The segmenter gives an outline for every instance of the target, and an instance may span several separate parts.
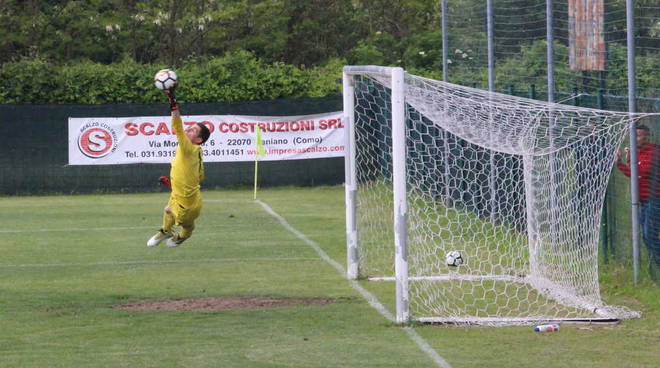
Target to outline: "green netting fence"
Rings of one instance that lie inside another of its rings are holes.
[[[0,195],[109,192],[159,191],[158,177],[169,173],[169,164],[145,164],[89,166],[68,166],[68,117],[104,117],[167,116],[169,112],[165,104],[118,104],[114,105],[0,105],[0,115],[4,120],[0,127],[0,135],[4,143],[0,146]],[[341,97],[292,99],[222,103],[182,104],[182,110],[185,115],[228,115],[285,116],[311,114],[342,110]],[[343,158],[278,161],[264,161],[259,164],[259,186],[296,185],[300,186],[341,184],[344,179],[344,167]],[[203,187],[207,188],[252,185],[254,162],[232,162],[228,163],[205,163],[206,175]]]

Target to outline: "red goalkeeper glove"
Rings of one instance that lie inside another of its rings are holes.
[[[160,184],[166,187],[171,188],[171,182],[169,177],[167,176],[160,176],[159,180]]]

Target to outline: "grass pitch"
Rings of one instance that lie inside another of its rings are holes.
[[[146,241],[158,228],[167,193],[1,198],[0,206],[0,367],[433,367],[438,365],[410,336],[408,332],[383,318],[331,264],[320,258],[316,251],[252,200],[252,191],[246,190],[204,191],[205,205],[194,236],[179,248],[146,248]],[[634,289],[627,286],[627,279],[611,269],[602,288],[607,303],[627,305],[644,313],[644,318],[615,325],[563,325],[560,333],[538,334],[528,327],[479,328],[453,328],[434,326],[414,326],[414,331],[453,367],[525,367],[529,366],[576,367],[655,367],[660,359],[657,348],[660,337],[660,292],[655,284],[644,284]],[[344,195],[342,187],[262,189],[258,197],[339,264],[345,264]],[[321,305],[298,305],[222,311],[123,311],[116,306],[134,303],[210,297],[225,298],[245,297],[287,299],[328,298],[334,302]],[[392,283],[360,283],[394,313]]]

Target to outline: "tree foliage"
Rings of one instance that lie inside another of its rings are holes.
[[[413,73],[442,78],[442,40],[439,0],[68,0],[0,0],[0,60],[3,76],[12,76],[2,95],[11,97],[10,101],[34,103],[38,101],[99,103],[103,101],[146,101],[151,94],[141,89],[159,67],[172,67],[189,73],[188,81],[195,86],[189,97],[199,102],[213,98],[224,100],[337,92],[334,80],[340,77],[338,63],[402,66]],[[495,37],[495,49],[507,51],[496,56],[497,85],[537,82],[539,89],[545,83],[544,0],[511,0],[502,6],[518,6],[513,9],[496,9],[496,16],[504,16],[508,32],[515,32],[517,37]],[[453,27],[447,36],[450,47],[450,81],[485,86],[487,78],[484,55],[486,40],[483,0],[452,0],[449,4]],[[660,22],[657,17],[640,14],[636,34],[645,54],[639,56],[639,87],[657,91],[657,66],[660,62],[657,46],[652,45],[660,36]],[[625,37],[625,22],[608,23],[608,49],[613,58],[607,75],[609,88],[618,88],[625,81],[624,66],[617,66]],[[558,88],[570,88],[581,76],[565,68],[564,60],[557,60]],[[609,14],[625,15],[625,0],[607,1],[606,10]],[[653,0],[638,0],[638,5],[653,9]],[[565,45],[557,43],[559,59],[567,54]],[[565,3],[557,2],[558,12],[565,12]],[[50,86],[48,97],[41,89]],[[559,31],[558,38],[564,40],[567,36]]]
[[[360,41],[378,32],[392,36],[397,42],[386,52],[402,54],[404,39],[418,32],[438,27],[437,2],[430,0],[217,0],[97,0],[79,1],[27,0],[2,0],[0,4],[0,20],[3,24],[0,42],[0,61],[5,62],[20,57],[40,57],[57,62],[68,62],[83,59],[105,64],[120,61],[125,55],[140,63],[164,62],[170,65],[179,65],[190,56],[217,57],[228,51],[248,50],[268,62],[280,61],[295,65],[318,65],[336,57],[341,57],[357,46]]]

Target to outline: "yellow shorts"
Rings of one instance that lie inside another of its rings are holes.
[[[194,226],[194,222],[199,216],[201,212],[202,202],[200,197],[192,201],[192,205],[187,204],[185,205],[178,201],[174,196],[170,196],[168,206],[174,217],[175,225],[185,227],[189,227]]]

